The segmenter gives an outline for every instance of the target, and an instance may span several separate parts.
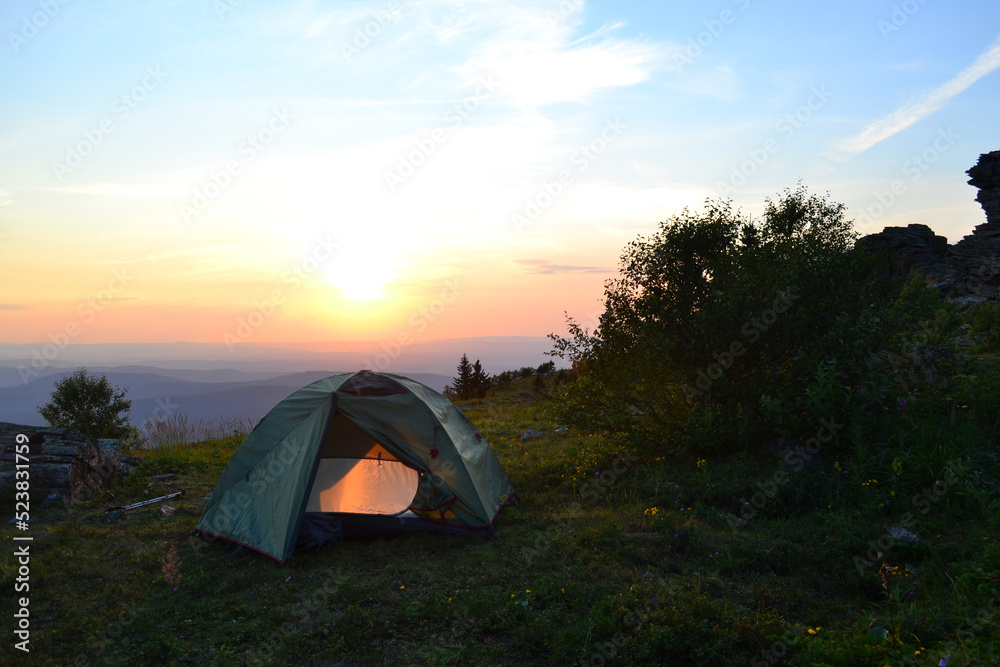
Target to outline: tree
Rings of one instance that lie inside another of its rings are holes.
[[[80,367],[72,374],[56,382],[48,403],[38,408],[39,412],[52,427],[68,429],[90,437],[124,439],[135,435],[136,431],[129,423],[131,400],[125,399],[126,389],[113,387],[104,375],[97,376],[89,375],[85,368]]]
[[[457,368],[457,377],[453,378],[454,382],[449,388],[452,394],[462,400],[484,397],[492,382],[490,377],[484,370],[478,358],[473,364],[469,362],[467,355],[463,353],[462,357]]]
[[[808,438],[818,418],[827,418],[835,406],[810,399],[822,393],[841,399],[871,380],[870,366],[862,369],[872,355],[916,325],[919,309],[898,307],[902,281],[879,270],[878,259],[854,249],[855,233],[842,205],[809,193],[801,186],[765,203],[763,216],[752,220],[725,201],[709,202],[703,213],[685,211],[660,225],[658,232],[631,242],[622,253],[619,276],[605,283],[605,308],[593,333],[568,318],[570,338],[555,337],[553,354],[571,360],[580,377],[567,391],[566,414],[602,430],[645,434],[647,440],[661,441],[670,430],[684,438],[704,441],[730,437],[729,445],[746,445],[750,431],[772,438],[761,400],[780,405],[788,418],[781,427]]]
[[[457,375],[453,380],[451,387],[452,391],[458,399],[465,400],[472,397],[473,393],[473,366],[469,361],[467,356],[464,352],[457,368]]]
[[[481,398],[485,397],[487,391],[490,385],[490,377],[484,370],[478,358],[474,363],[472,368],[471,383],[471,393],[472,397]]]

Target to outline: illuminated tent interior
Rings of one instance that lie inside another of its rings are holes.
[[[306,506],[306,512],[349,513],[383,515],[398,515],[408,510],[417,492],[419,473],[401,462],[387,450],[340,413],[336,413],[325,443]]]

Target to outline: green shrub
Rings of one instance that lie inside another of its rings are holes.
[[[554,353],[572,361],[581,378],[563,391],[565,418],[579,426],[626,431],[639,441],[655,447],[704,446],[708,437],[716,450],[745,448],[782,434],[813,438],[823,419],[884,407],[948,376],[952,369],[950,337],[960,322],[953,311],[941,306],[935,292],[919,277],[905,279],[884,271],[882,258],[853,249],[856,236],[842,206],[810,194],[802,186],[766,202],[764,216],[754,220],[723,202],[709,202],[701,214],[687,210],[662,224],[656,234],[631,242],[623,252],[619,277],[606,283],[604,311],[595,332],[588,332],[569,318],[569,338],[553,335]]]

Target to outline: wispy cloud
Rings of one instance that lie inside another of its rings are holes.
[[[0,303],[0,311],[14,311],[27,310],[26,306],[22,304],[8,304]]]
[[[976,59],[973,63],[947,82],[918,99],[903,106],[887,116],[870,124],[860,133],[842,140],[837,144],[838,158],[847,159],[865,151],[880,142],[911,126],[939,109],[952,98],[965,90],[981,78],[1000,68],[1000,35]]]
[[[526,259],[524,260],[515,260],[515,262],[525,268],[529,273],[536,274],[577,273],[611,273],[610,269],[598,267],[584,266],[561,265],[547,262],[546,260],[532,259]]]
[[[557,102],[587,102],[594,94],[607,89],[631,86],[647,80],[663,60],[663,48],[659,45],[615,36],[626,24],[620,21],[613,21],[583,36],[579,35],[585,3],[563,3],[558,13],[544,10],[535,3],[516,3],[487,1],[457,5],[450,2],[434,5],[437,11],[424,15],[424,28],[442,45],[474,44],[475,51],[463,64],[452,69],[474,82],[484,71],[494,73],[501,83],[501,94],[519,106],[538,107]]]

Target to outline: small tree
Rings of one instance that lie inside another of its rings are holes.
[[[131,401],[125,398],[126,389],[114,388],[104,375],[98,376],[89,375],[85,368],[80,367],[73,374],[56,382],[48,403],[38,408],[39,412],[52,427],[69,429],[90,437],[125,439],[136,434],[136,429],[128,424]]]
[[[472,384],[472,396],[479,398],[484,398],[490,385],[490,377],[484,370],[478,358],[473,365],[471,384]]]
[[[453,379],[452,390],[455,396],[462,400],[470,398],[473,394],[473,366],[469,361],[467,356],[464,352],[457,368],[457,376]]]

